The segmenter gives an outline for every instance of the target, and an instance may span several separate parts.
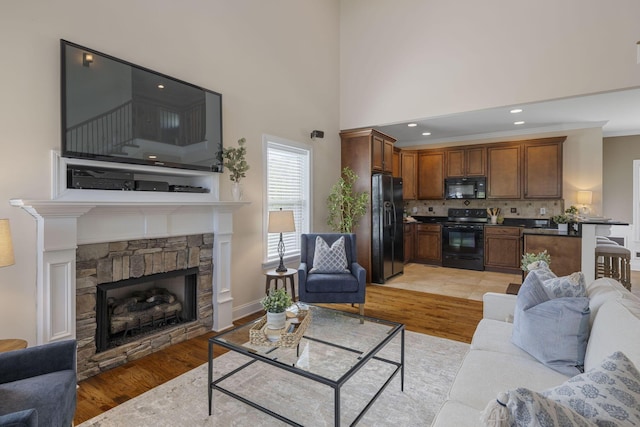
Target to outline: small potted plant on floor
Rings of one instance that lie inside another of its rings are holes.
[[[271,289],[268,295],[260,302],[267,313],[267,328],[272,329],[281,329],[285,327],[286,319],[286,309],[292,304],[292,300],[290,296],[286,291],[284,287],[279,289]]]

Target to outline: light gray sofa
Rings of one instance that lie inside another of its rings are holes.
[[[454,380],[447,399],[434,419],[432,426],[480,426],[480,415],[489,402],[495,400],[499,393],[521,387],[539,392],[563,384],[569,377],[547,367],[523,350],[511,343],[512,322],[516,300],[514,295],[488,293],[484,295],[484,315],[474,334],[470,348]],[[640,300],[613,279],[601,278],[587,285],[591,326],[584,363],[585,371],[597,366],[608,356],[617,351],[622,351],[640,369]]]

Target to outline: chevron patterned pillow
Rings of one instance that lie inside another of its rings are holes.
[[[345,243],[344,236],[342,236],[329,247],[326,241],[317,235],[315,245],[315,253],[313,261],[313,267],[308,273],[349,273],[347,259],[345,249]]]

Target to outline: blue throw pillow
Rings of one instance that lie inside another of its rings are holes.
[[[631,361],[621,352],[615,352],[604,360],[600,365],[580,375],[573,377],[558,387],[541,392],[544,396],[568,407],[599,426],[640,426],[640,373]]]
[[[585,297],[573,297],[551,298],[544,285],[544,281],[549,279],[549,272],[544,269],[535,269],[528,274],[517,296],[512,336],[512,343],[526,351],[546,366],[566,375],[572,376],[583,372],[584,359],[589,333],[589,299]]]

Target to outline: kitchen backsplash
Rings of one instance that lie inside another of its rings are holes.
[[[483,200],[476,200],[471,199],[466,206],[464,200],[417,200],[405,201],[404,206],[408,215],[435,216],[447,216],[448,208],[501,208],[501,215],[505,218],[550,218],[555,215],[558,215],[564,212],[564,200]]]

